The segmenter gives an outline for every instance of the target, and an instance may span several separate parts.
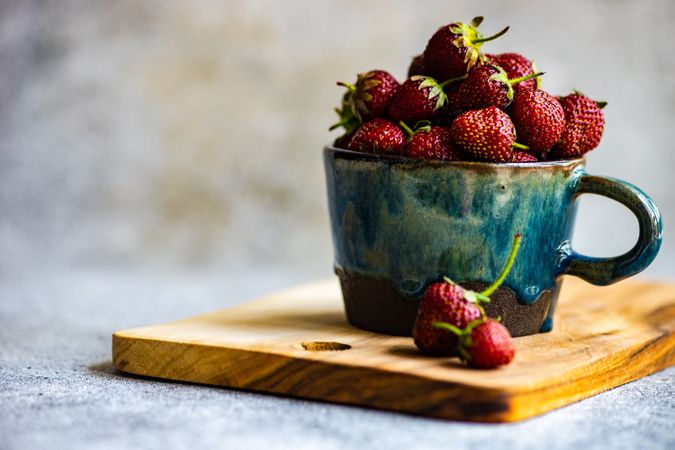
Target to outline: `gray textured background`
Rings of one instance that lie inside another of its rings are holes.
[[[191,448],[200,441],[207,446],[325,448],[371,447],[410,448],[449,445],[463,449],[489,438],[495,447],[602,448],[634,448],[648,442],[656,448],[674,447],[675,394],[671,370],[524,424],[498,427],[452,424],[348,408],[120,377],[109,365],[110,334],[113,330],[209,311],[267,291],[331,273],[331,252],[320,149],[336,136],[326,132],[341,92],[333,83],[368,69],[383,68],[402,78],[411,56],[421,51],[430,35],[443,23],[483,14],[485,34],[512,25],[507,36],[484,47],[489,52],[518,51],[533,58],[546,73],[543,87],[556,95],[578,88],[594,98],[608,100],[604,143],[588,157],[589,171],[629,180],[651,194],[664,213],[665,239],[660,255],[644,276],[673,279],[675,215],[673,122],[675,114],[675,41],[671,36],[675,5],[672,1],[463,2],[345,1],[76,1],[0,0],[0,448],[120,448],[134,444],[154,448]],[[620,205],[594,197],[582,200],[574,243],[578,251],[607,256],[629,249],[637,234],[637,222]]]
[[[647,274],[668,278],[672,273],[675,240],[667,239],[675,223],[675,157],[672,128],[675,106],[675,42],[670,34],[675,12],[672,1],[540,2],[491,2],[478,6],[469,2],[314,1],[268,2],[173,1],[53,2],[2,0],[0,10],[0,270],[29,267],[144,266],[210,268],[258,265],[330,268],[331,256],[320,149],[333,138],[327,133],[341,90],[334,86],[335,80],[352,80],[357,72],[381,67],[402,78],[411,56],[422,50],[430,34],[445,21],[482,14],[488,17],[481,28],[488,34],[510,23],[512,29],[505,37],[484,47],[489,51],[519,51],[534,58],[545,73],[544,88],[559,95],[577,87],[592,97],[608,100],[606,133],[600,148],[589,156],[589,171],[630,180],[648,192],[663,209],[666,228],[663,252]],[[582,202],[575,242],[580,251],[609,256],[629,248],[636,235],[637,223],[621,206],[593,197]]]

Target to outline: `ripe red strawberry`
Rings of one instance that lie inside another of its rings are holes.
[[[522,89],[516,93],[510,110],[510,114],[518,133],[519,141],[528,146],[530,152],[536,154],[548,151],[559,139],[565,126],[565,114],[561,105],[558,100],[543,90],[536,90]]]
[[[387,110],[392,97],[400,85],[396,79],[386,71],[378,70],[373,70],[365,73],[358,74],[356,84],[352,85],[348,83],[338,82],[338,85],[346,87],[351,93],[350,99],[353,112],[364,122],[373,118],[383,116]]]
[[[521,236],[516,234],[512,249],[506,264],[496,281],[481,293],[464,289],[447,278],[442,282],[431,284],[425,292],[420,302],[413,330],[414,343],[423,353],[439,355],[455,355],[458,349],[458,338],[463,334],[458,330],[466,329],[471,323],[475,323],[484,317],[484,312],[478,302],[489,302],[489,297],[503,282],[513,265],[521,240]]]
[[[424,59],[423,54],[421,54],[414,57],[409,67],[407,77],[410,78],[415,75],[427,75],[427,71],[426,66]]]
[[[448,98],[446,110],[442,119],[442,123],[451,124],[454,119],[458,117],[464,110],[461,105],[461,97],[458,91],[453,91],[449,92],[446,92],[447,100]]]
[[[338,148],[344,149],[348,149],[349,144],[355,133],[355,131],[350,132],[352,133],[346,133],[339,137],[335,139],[333,143],[333,147]]]
[[[514,150],[512,153],[512,158],[510,162],[528,163],[529,162],[538,162],[539,160],[534,155],[521,151]]]
[[[443,126],[433,126],[429,125],[420,127],[413,131],[402,122],[400,124],[408,134],[409,138],[403,152],[404,156],[420,159],[455,160],[462,159],[459,151],[453,146],[449,129]]]
[[[509,78],[514,79],[537,73],[538,71],[533,61],[517,53],[504,53],[493,55],[487,54],[486,57],[487,62],[501,67],[507,74]],[[525,89],[535,89],[539,88],[540,78],[533,78],[521,82],[514,86],[514,90]]]
[[[515,356],[515,347],[508,329],[496,320],[490,319],[477,319],[464,328],[454,326],[448,323],[436,323],[434,327],[454,334],[458,340],[458,351],[460,358],[468,363],[471,367],[482,368],[495,368],[501,365],[509,364]]]
[[[510,333],[502,324],[495,320],[488,319],[488,320],[474,327],[471,333],[471,344],[469,352],[471,358],[467,361],[472,367],[485,368],[491,368],[508,364],[512,361],[515,355],[515,348]]]
[[[348,149],[368,153],[401,154],[406,142],[406,136],[403,130],[395,124],[385,119],[377,118],[363,124],[355,133],[348,145]]]
[[[442,81],[463,75],[474,66],[482,61],[483,57],[480,51],[482,43],[495,39],[507,32],[508,27],[493,36],[486,38],[476,29],[484,18],[477,17],[469,24],[458,22],[441,27],[430,39],[423,54],[426,67],[429,74],[435,78]]]
[[[596,148],[600,144],[604,129],[604,116],[601,110],[607,104],[603,102],[596,102],[578,92],[558,98],[564,112],[566,123],[559,142],[553,148],[554,157],[561,158],[574,158],[579,157]]]
[[[425,354],[455,356],[456,354],[458,339],[453,333],[435,328],[433,324],[437,322],[447,322],[461,328],[465,327],[471,322],[481,317],[481,310],[477,303],[468,302],[465,298],[465,290],[459,285],[448,282],[438,282],[429,286],[421,299],[413,329],[414,344]]]
[[[479,109],[494,106],[504,109],[512,102],[514,93],[513,86],[518,83],[542,75],[542,73],[535,74],[531,74],[521,78],[509,79],[507,73],[499,66],[489,64],[485,64],[471,70],[466,79],[459,88],[460,102],[461,107],[465,110]]]
[[[410,123],[415,123],[422,120],[431,120],[438,116],[443,112],[447,102],[447,98],[442,88],[442,84],[438,84],[434,78],[416,75],[405,81],[396,92],[391,100],[388,111],[388,117],[397,122],[402,121]]]
[[[462,114],[454,120],[450,128],[454,144],[462,151],[482,160],[501,162],[506,162],[512,160],[512,148],[526,149],[526,147],[515,143],[515,129],[508,115],[494,105],[484,109],[468,111]]]

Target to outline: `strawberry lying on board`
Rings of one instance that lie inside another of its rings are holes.
[[[501,285],[513,266],[520,244],[521,236],[516,234],[508,260],[496,281],[480,293],[465,289],[446,278],[444,282],[431,284],[426,290],[420,302],[413,330],[413,340],[419,350],[426,354],[448,356],[458,356],[472,367],[483,368],[492,368],[510,363],[516,354],[509,331],[496,320],[487,318],[480,304],[490,302],[489,296]]]

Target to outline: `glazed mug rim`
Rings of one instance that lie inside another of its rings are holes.
[[[323,151],[344,155],[349,159],[353,159],[377,161],[388,161],[396,163],[417,165],[424,166],[444,166],[467,167],[485,167],[500,168],[504,167],[513,168],[525,168],[529,169],[538,168],[561,167],[572,167],[580,165],[585,165],[585,157],[573,159],[549,161],[525,162],[499,162],[477,161],[453,161],[429,159],[410,158],[400,155],[374,154],[354,151],[335,147],[331,145],[326,145]]]

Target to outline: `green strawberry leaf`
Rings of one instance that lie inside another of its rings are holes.
[[[453,33],[455,34],[462,35],[463,34],[466,27],[467,26],[463,23],[454,23],[449,26],[449,30]]]
[[[421,120],[416,123],[414,127],[415,132],[420,131],[428,132],[431,131],[431,127],[432,123],[428,120]]]
[[[464,293],[464,299],[472,303],[478,303],[478,300],[475,294],[477,294],[473,291],[467,290]]]
[[[483,16],[477,16],[472,19],[471,24],[474,28],[477,28],[483,22],[484,18]]]
[[[417,79],[423,79],[423,81],[419,84],[418,89],[421,90],[426,88],[430,88],[427,94],[427,98],[431,100],[437,98],[434,110],[437,110],[443,107],[447,101],[447,97],[443,90],[438,84],[434,78],[422,76],[418,76]]]
[[[361,86],[363,87],[362,90],[365,91],[377,86],[382,83],[382,80],[374,79],[369,78],[364,81]]]
[[[479,304],[482,302],[485,303],[490,302],[490,298],[483,294],[470,290],[465,290],[464,293],[464,298],[468,301],[472,303]]]

